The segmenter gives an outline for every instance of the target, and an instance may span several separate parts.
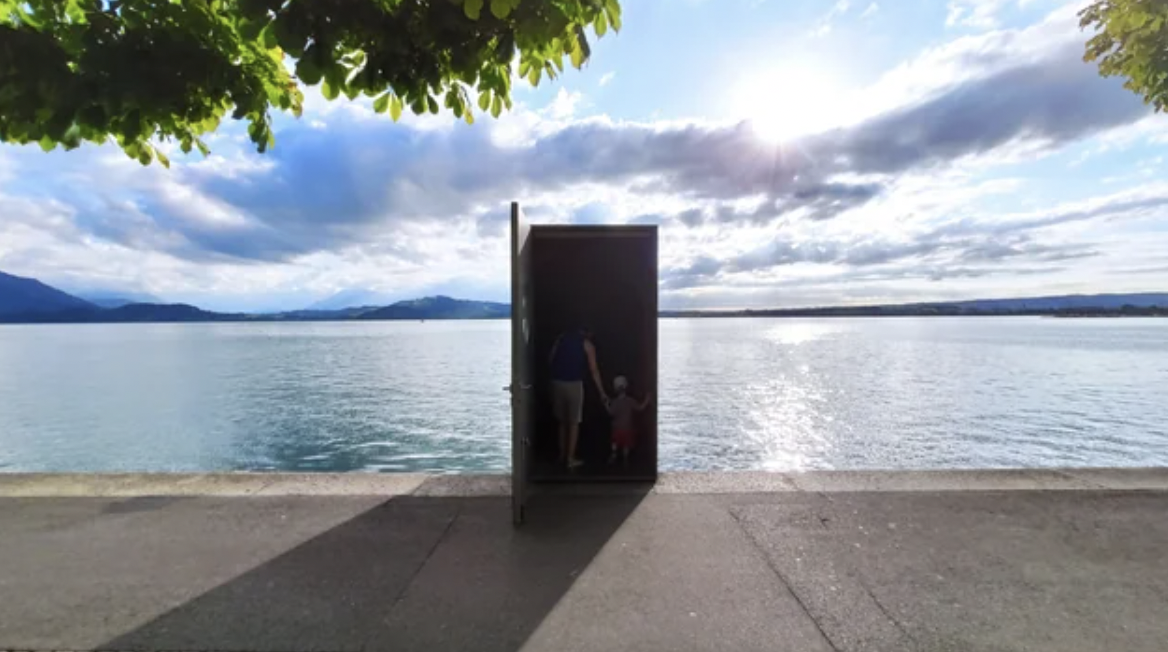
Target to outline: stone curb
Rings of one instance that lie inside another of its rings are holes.
[[[510,495],[510,475],[456,475],[347,473],[341,474],[263,473],[155,474],[14,473],[0,475],[0,498],[108,498],[158,496],[187,497],[324,496],[357,496],[494,497]],[[1020,491],[1106,490],[1123,491],[1168,491],[1168,468],[1140,468],[1120,469],[1086,468],[1082,469],[996,469],[907,471],[713,472],[673,472],[661,474],[651,493],[667,495],[734,494],[798,492],[831,493],[854,492]],[[543,485],[538,491],[566,495],[601,495],[636,490],[628,485],[607,484]]]

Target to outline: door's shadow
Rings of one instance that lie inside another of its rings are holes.
[[[252,652],[367,649],[513,651],[521,647],[646,495],[648,486],[599,495],[540,495],[530,499],[526,524],[517,530],[511,526],[509,498],[455,498],[395,497],[99,647],[108,650],[231,650]]]

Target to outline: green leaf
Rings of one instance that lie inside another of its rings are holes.
[[[154,152],[158,160],[165,168],[170,169],[170,161],[168,157],[159,149],[155,148]]]
[[[339,96],[340,90],[327,76],[323,81],[321,88],[323,96],[328,100],[334,100]]]
[[[74,124],[67,130],[62,139],[61,142],[63,146],[66,150],[72,150],[77,148],[80,146],[82,138],[82,130],[78,125]]]
[[[501,20],[506,18],[510,14],[512,7],[509,0],[490,0],[490,8],[491,12],[496,18]]]
[[[491,105],[491,93],[488,91],[484,91],[479,94],[478,101],[478,105],[481,110],[487,111]]]
[[[594,25],[595,32],[598,37],[602,37],[607,33],[608,23],[606,15],[603,12],[598,14],[595,20]]]
[[[614,30],[618,31],[622,28],[621,17],[621,8],[618,0],[606,0],[605,7],[609,23]]]
[[[373,108],[376,113],[385,113],[389,107],[391,99],[391,94],[387,91],[386,93],[376,98],[373,104]]]
[[[499,96],[495,96],[492,102],[491,107],[491,113],[493,117],[498,118],[501,114],[503,107],[503,103]]]
[[[297,63],[295,68],[296,76],[303,82],[308,85],[314,85],[320,82],[322,76],[322,72],[315,62],[315,57],[310,56],[310,52],[314,46],[310,46],[309,50],[305,54]]]
[[[144,145],[140,148],[137,159],[143,166],[149,165],[153,161],[154,148],[148,145]]]
[[[266,26],[266,22],[260,21],[244,20],[240,25],[240,34],[242,38],[248,41],[256,41]]]
[[[464,0],[464,11],[466,16],[472,20],[476,21],[479,20],[484,2],[484,0]]]
[[[38,141],[41,148],[44,152],[49,152],[56,148],[57,142],[50,137],[46,135]]]
[[[427,102],[430,113],[434,114],[438,114],[440,109],[439,105],[436,99],[432,96],[427,96]]]
[[[279,46],[273,25],[269,23],[262,32],[260,37],[263,47],[270,50],[278,48]]]
[[[195,143],[197,147],[204,157],[209,156],[210,150],[208,146],[200,139],[196,139]]]
[[[272,28],[277,40],[279,47],[293,57],[298,57],[304,54],[307,37],[305,34],[295,29],[288,17],[282,15],[272,23]]]
[[[400,97],[392,94],[389,108],[392,119],[396,122],[400,119],[403,109],[403,103]]]

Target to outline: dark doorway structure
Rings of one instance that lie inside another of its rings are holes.
[[[512,204],[512,343],[513,467],[517,522],[521,519],[529,483],[549,482],[652,481],[656,478],[658,457],[656,400],[657,388],[658,239],[656,226],[576,226],[527,224],[519,204]],[[552,409],[550,365],[552,346],[561,333],[587,326],[592,330],[598,363],[607,392],[614,396],[613,381],[619,375],[629,379],[629,393],[638,399],[650,394],[655,398],[636,418],[636,441],[627,466],[619,460],[610,465],[611,419],[591,379],[584,380],[585,399],[577,455],[585,465],[572,471],[559,462],[558,427]]]

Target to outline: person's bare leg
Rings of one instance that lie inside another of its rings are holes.
[[[579,423],[570,423],[568,426],[568,465],[572,467],[580,465],[576,455],[579,432]]]

